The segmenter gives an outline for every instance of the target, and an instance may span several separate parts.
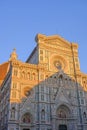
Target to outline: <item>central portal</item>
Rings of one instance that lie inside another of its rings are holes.
[[[24,129],[22,130],[31,130],[26,128]]]
[[[67,130],[67,126],[65,125],[59,125],[59,129],[57,130]]]

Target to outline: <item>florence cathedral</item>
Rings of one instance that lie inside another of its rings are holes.
[[[17,56],[16,49],[14,49],[10,56],[9,60],[4,63],[0,64],[0,130],[87,130],[87,74],[81,73],[78,52],[78,44],[76,43],[70,42],[66,40],[58,35],[48,36],[41,34],[37,34],[35,38],[36,43],[36,47],[35,47],[30,55],[25,62],[20,61]]]

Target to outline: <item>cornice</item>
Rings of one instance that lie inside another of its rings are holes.
[[[38,64],[31,64],[18,61],[14,60],[16,61],[11,62],[12,67],[18,67],[20,69],[33,69],[38,71],[39,70],[46,70],[46,64],[45,63],[41,64],[42,63]]]
[[[68,44],[70,44],[70,42],[69,42],[62,37],[61,37],[58,35],[47,36],[42,34],[37,34],[35,39],[37,43],[39,40],[49,41],[50,40],[56,40],[54,39],[58,40],[57,39]]]
[[[61,37],[58,35],[47,36],[42,34],[37,34],[35,39],[38,44],[41,43],[45,43],[43,44],[48,43],[50,42],[50,46],[53,42],[55,46],[55,42],[56,44],[61,45],[60,42],[63,44],[65,44],[65,46],[70,47],[71,47],[71,43],[74,48],[78,48],[78,44],[73,42],[72,43],[67,40],[66,40],[62,37]],[[58,43],[59,43],[60,44],[58,44]]]

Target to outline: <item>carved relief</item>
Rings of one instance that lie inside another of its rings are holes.
[[[59,106],[59,107],[57,111],[57,114],[58,118],[65,118],[70,117],[70,111],[68,107],[64,105],[63,105]]]
[[[32,122],[32,118],[30,113],[25,113],[22,117],[21,121],[22,119],[22,123],[28,124]]]
[[[58,69],[60,69],[58,70],[62,69],[62,65],[60,61],[58,60],[56,61],[54,61],[54,66]]]

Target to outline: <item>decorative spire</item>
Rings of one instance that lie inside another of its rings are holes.
[[[17,56],[18,58],[16,51],[16,49],[14,48],[12,53],[11,54],[9,59],[10,61],[15,60],[17,60]]]

